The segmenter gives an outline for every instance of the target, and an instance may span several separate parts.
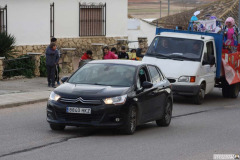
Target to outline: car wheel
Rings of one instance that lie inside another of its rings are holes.
[[[165,127],[170,125],[171,120],[172,116],[172,101],[169,99],[168,99],[165,105],[164,109],[164,113],[162,118],[158,120],[156,120],[156,124],[159,126],[165,126]]]
[[[194,103],[199,105],[203,103],[205,94],[205,85],[202,83],[200,86],[200,88],[198,93],[199,94],[195,96],[194,99]]]
[[[131,106],[128,113],[127,118],[126,127],[122,130],[121,130],[123,134],[130,135],[134,134],[135,130],[136,130],[137,122],[137,108],[135,106]]]
[[[65,126],[63,125],[50,124],[50,128],[53,130],[57,130],[61,131],[65,129]]]

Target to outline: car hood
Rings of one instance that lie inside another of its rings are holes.
[[[160,68],[167,78],[172,78],[177,79],[182,76],[196,76],[196,75],[201,64],[200,62],[192,61],[181,61],[169,59],[161,59],[153,57],[149,57],[145,56],[143,60],[145,62],[146,62],[157,65]]]
[[[130,87],[116,87],[97,85],[78,84],[76,84],[64,83],[55,89],[54,92],[62,97],[67,98],[78,98],[80,97],[84,99],[96,99],[109,98],[118,96],[122,95],[127,94],[130,89]]]

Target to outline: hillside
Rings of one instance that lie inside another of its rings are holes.
[[[128,0],[129,5],[128,9],[128,13],[132,16],[136,18],[144,18],[142,19],[151,18],[160,18],[160,5],[159,0]],[[170,15],[195,8],[206,4],[209,3],[216,1],[217,0],[171,0],[170,9]],[[162,11],[161,16],[163,17],[168,15],[168,1],[166,0],[162,0]]]

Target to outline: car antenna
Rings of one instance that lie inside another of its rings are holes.
[[[203,35],[201,33],[201,39],[204,39]]]

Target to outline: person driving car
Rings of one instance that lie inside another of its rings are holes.
[[[193,48],[191,52],[195,54],[199,55],[200,51],[201,47],[200,49],[200,44],[197,42],[196,41],[193,45]]]
[[[168,39],[163,39],[161,42],[161,46],[160,44],[157,48],[157,52],[162,53],[171,53],[171,49],[170,44]]]

